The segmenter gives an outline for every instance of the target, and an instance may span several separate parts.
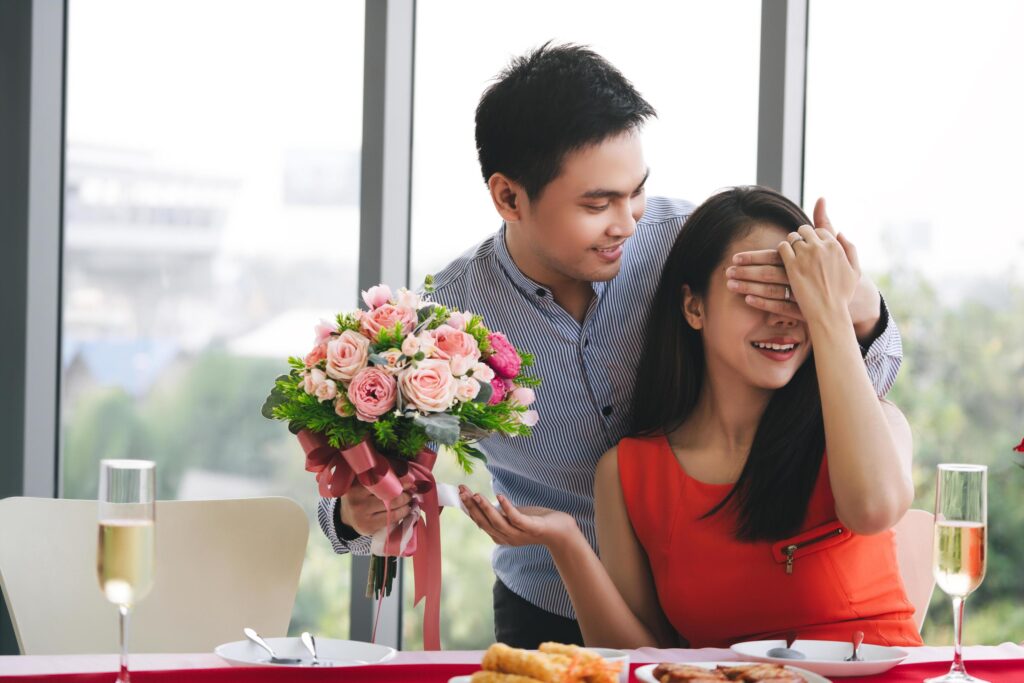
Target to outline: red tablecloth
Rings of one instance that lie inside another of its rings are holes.
[[[382,666],[321,669],[272,669],[265,667],[243,667],[158,671],[142,671],[132,674],[132,683],[282,683],[286,682],[313,683],[330,681],[334,683],[366,682],[371,683],[446,683],[452,677],[471,673],[480,667],[468,664],[391,664]],[[880,675],[835,679],[844,683],[920,683],[923,679],[946,672],[949,668],[947,661],[901,665]],[[988,660],[969,662],[968,669],[971,674],[993,683],[1024,683],[1024,660],[1011,660]],[[114,672],[106,673],[36,675],[30,676],[0,676],[0,681],[20,681],[42,683],[112,683]]]

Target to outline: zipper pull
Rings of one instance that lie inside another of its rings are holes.
[[[798,546],[794,544],[786,547],[784,551],[787,557],[786,566],[786,574],[793,574],[794,559],[795,560],[794,554],[798,547]]]

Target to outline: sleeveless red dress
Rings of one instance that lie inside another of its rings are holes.
[[[697,481],[685,473],[664,436],[621,440],[618,447],[618,470],[631,526],[648,556],[661,608],[678,633],[689,641],[691,647],[727,647],[736,642],[780,638],[795,630],[799,638],[848,641],[855,630],[864,631],[866,643],[916,647],[923,644],[913,620],[914,608],[907,598],[899,572],[892,530],[870,536],[854,534],[837,521],[825,458],[800,533],[776,542],[740,542],[733,537],[736,514],[727,508],[704,520],[699,518],[727,495],[732,484],[718,485]]]

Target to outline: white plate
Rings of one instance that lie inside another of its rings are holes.
[[[805,654],[808,658],[799,660],[774,658],[766,656],[766,652],[773,647],[785,647],[786,643],[781,640],[763,640],[734,644],[730,649],[743,658],[755,661],[794,665],[827,676],[864,676],[884,672],[902,662],[909,654],[907,650],[897,647],[889,647],[866,644],[861,645],[858,655],[865,661],[853,662],[843,661],[852,653],[852,645],[848,642],[813,640],[796,640],[792,647]]]
[[[357,641],[317,638],[316,647],[321,666],[353,666],[386,662],[396,656],[396,650],[387,646]],[[215,653],[232,664],[251,666],[255,665],[284,666],[290,665],[270,664],[268,655],[265,650],[248,640],[243,640],[220,645],[215,648]],[[301,658],[303,662],[292,666],[311,666],[311,656],[298,638],[265,638],[267,642],[274,650],[278,657],[289,658]]]
[[[653,670],[660,664],[650,664],[636,668],[635,675],[638,680],[647,683],[660,683],[653,675]],[[822,676],[807,670],[786,664],[787,669],[802,676],[809,683],[832,683]],[[714,670],[718,665],[727,666],[740,666],[753,664],[750,662],[731,662],[674,662],[676,663],[689,665]]]

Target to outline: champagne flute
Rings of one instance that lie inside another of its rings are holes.
[[[127,624],[130,609],[150,592],[154,578],[155,550],[155,463],[141,460],[102,460],[100,464],[97,568],[100,586],[107,600],[119,607],[120,666],[117,683],[130,683],[127,661]]]
[[[987,467],[979,465],[939,464],[936,485],[933,571],[938,586],[952,598],[954,623],[954,658],[949,672],[942,676],[929,679],[925,683],[963,682],[988,683],[968,674],[964,666],[962,655],[962,635],[965,599],[982,583],[986,569],[987,481]]]

